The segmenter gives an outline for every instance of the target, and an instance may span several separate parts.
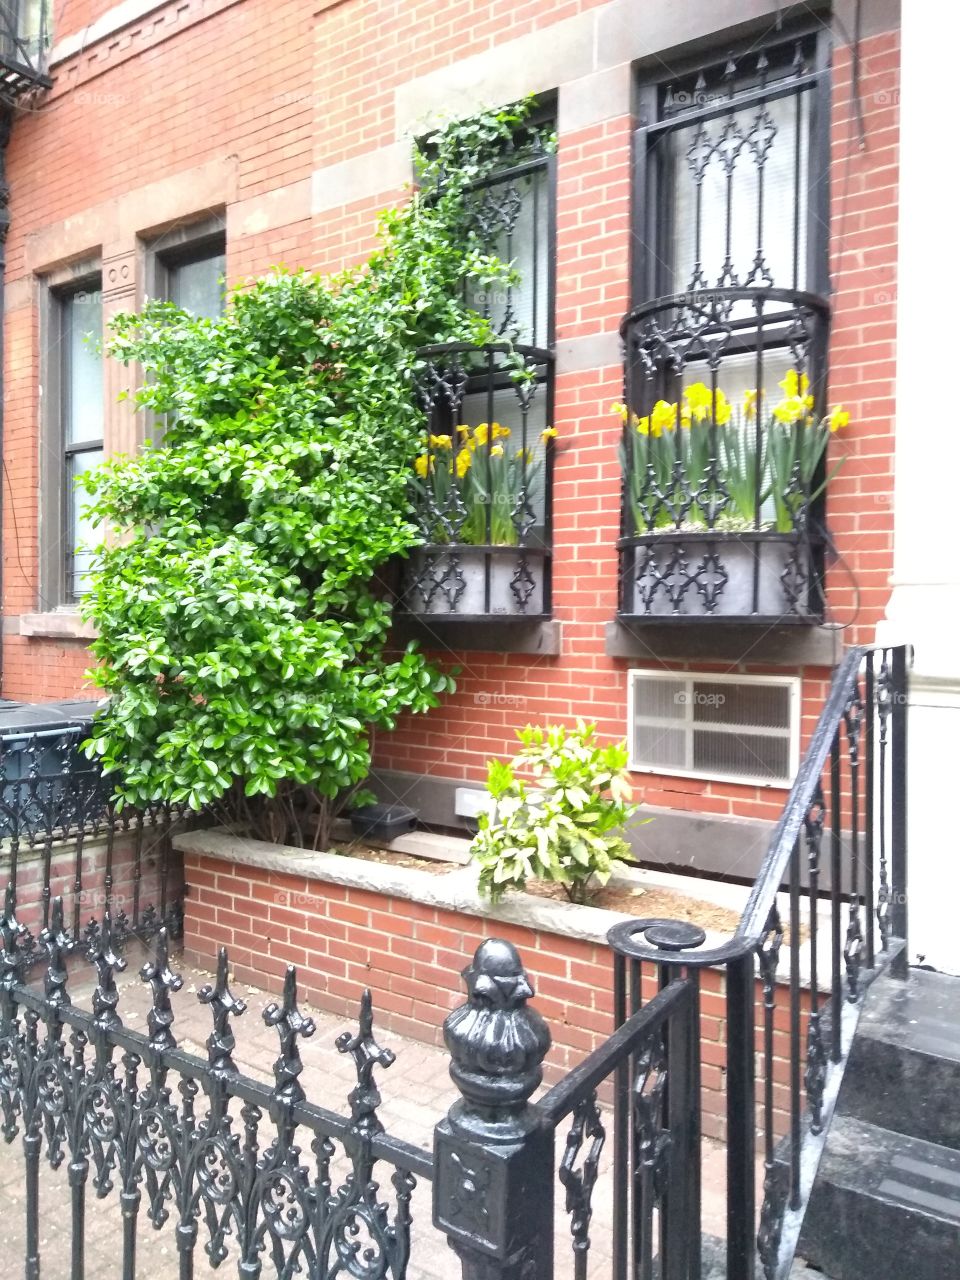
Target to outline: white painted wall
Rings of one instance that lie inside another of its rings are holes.
[[[892,598],[878,638],[883,642],[909,641],[915,649],[909,724],[909,920],[911,962],[922,954],[928,964],[960,974],[960,931],[955,922],[960,893],[960,828],[957,817],[960,740],[960,457],[960,421],[949,400],[958,375],[951,361],[940,356],[934,342],[947,344],[953,319],[956,264],[959,252],[956,214],[942,181],[949,164],[943,126],[955,116],[954,52],[960,41],[960,6],[910,3],[902,7],[901,124],[898,277],[897,406],[896,413],[894,575]]]

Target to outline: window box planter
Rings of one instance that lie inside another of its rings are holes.
[[[838,409],[827,415],[821,402],[828,305],[816,296],[786,290],[730,288],[657,300],[631,311],[621,326],[627,352],[621,456],[624,471],[619,616],[632,622],[665,619],[816,623],[822,619],[822,570],[828,442],[848,417]]]
[[[544,600],[546,556],[544,552],[526,548],[456,546],[417,549],[409,556],[407,602],[411,612],[423,615],[478,619],[491,617],[535,619],[545,616]]]
[[[537,348],[504,344],[482,348],[448,344],[421,350],[420,398],[427,415],[423,443],[412,480],[415,513],[424,544],[411,552],[402,566],[398,611],[439,620],[536,620],[550,617],[550,515],[552,491],[552,354]]]
[[[621,586],[621,616],[632,619],[752,619],[760,621],[815,622],[820,615],[819,582],[813,545],[801,537],[768,533],[711,534],[659,533],[625,540],[620,544],[623,575]]]

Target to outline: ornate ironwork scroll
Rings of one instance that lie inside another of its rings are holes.
[[[392,1198],[381,1196],[377,1175],[388,1140],[377,1113],[380,1100],[372,1072],[393,1062],[393,1054],[374,1042],[369,992],[361,1000],[359,1031],[341,1036],[338,1044],[357,1064],[357,1085],[350,1096],[351,1120],[305,1103],[299,1042],[316,1028],[298,1006],[295,970],[287,972],[282,1001],[264,1010],[264,1021],[278,1032],[279,1052],[270,1089],[241,1074],[233,1058],[235,1040],[231,1024],[246,1008],[229,990],[227,952],[221,953],[216,982],[198,996],[211,1010],[213,1024],[205,1061],[177,1049],[173,999],[183,982],[170,966],[166,930],[159,929],[155,954],[140,970],[151,996],[146,1035],[123,1023],[116,975],[123,970],[122,942],[109,912],[85,931],[86,954],[96,976],[90,1012],[71,1003],[66,958],[77,944],[64,925],[62,902],[53,898],[49,926],[40,937],[47,960],[42,993],[22,984],[19,951],[23,936],[8,893],[0,928],[0,1108],[6,1142],[22,1134],[25,1157],[27,1273],[40,1273],[39,1164],[42,1153],[54,1169],[65,1161],[71,1190],[72,1274],[82,1274],[86,1186],[102,1198],[117,1193],[122,1207],[122,1275],[129,1280],[136,1275],[137,1223],[142,1203],[149,1224],[157,1230],[173,1219],[182,1272],[189,1275],[198,1242],[215,1266],[234,1256],[241,1275],[259,1276],[266,1260],[284,1280],[305,1272],[330,1280],[341,1275],[367,1280],[401,1280],[409,1255],[414,1169],[430,1171],[427,1154],[390,1137]],[[352,1168],[339,1190],[332,1188],[331,1165],[340,1150]],[[300,1134],[308,1139],[309,1156],[302,1154]],[[238,1126],[233,1100],[241,1100]]]

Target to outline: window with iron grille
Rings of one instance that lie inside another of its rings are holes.
[[[420,396],[428,422],[414,483],[416,512],[424,544],[407,561],[401,604],[406,611],[439,619],[537,620],[550,614],[550,521],[553,413],[554,165],[551,121],[537,120],[524,126],[504,150],[502,166],[472,189],[469,205],[470,224],[484,249],[517,268],[518,282],[486,286],[466,284],[466,302],[488,319],[505,342],[481,349],[450,343],[421,351]],[[512,353],[518,353],[531,378],[519,382],[512,374]]]
[[[745,45],[716,61],[693,66],[642,88],[636,146],[634,309],[623,322],[626,353],[621,613],[633,617],[741,617],[814,622],[821,612],[820,584],[823,532],[824,381],[828,324],[827,281],[828,46],[823,35],[802,33],[769,46]]]
[[[764,785],[789,786],[799,764],[799,679],[794,677],[714,676],[635,670],[629,672],[628,699],[628,736],[631,770]]]

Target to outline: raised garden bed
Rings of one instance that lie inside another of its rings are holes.
[[[262,843],[219,830],[179,834],[175,844],[183,852],[186,879],[185,946],[188,960],[209,967],[215,963],[219,946],[228,945],[237,980],[273,989],[289,964],[297,964],[303,997],[319,1007],[345,1016],[353,1010],[358,990],[370,987],[380,1024],[403,1034],[437,1044],[445,1015],[463,999],[460,972],[484,937],[502,936],[517,944],[537,988],[537,1005],[549,1021],[554,1041],[547,1060],[548,1077],[570,1068],[609,1034],[612,1023],[612,962],[605,936],[614,923],[660,911],[710,925],[710,941],[728,936],[736,911],[690,892],[686,918],[676,890],[636,895],[644,873],[637,873],[627,900],[631,910],[576,905],[537,893],[512,894],[495,908],[479,898],[472,866],[439,872],[405,864],[394,855],[367,857],[311,852]],[[722,974],[709,969],[702,974],[702,1074],[708,1135],[723,1138],[725,1047],[725,999]],[[656,975],[648,965],[649,995],[656,991]]]

